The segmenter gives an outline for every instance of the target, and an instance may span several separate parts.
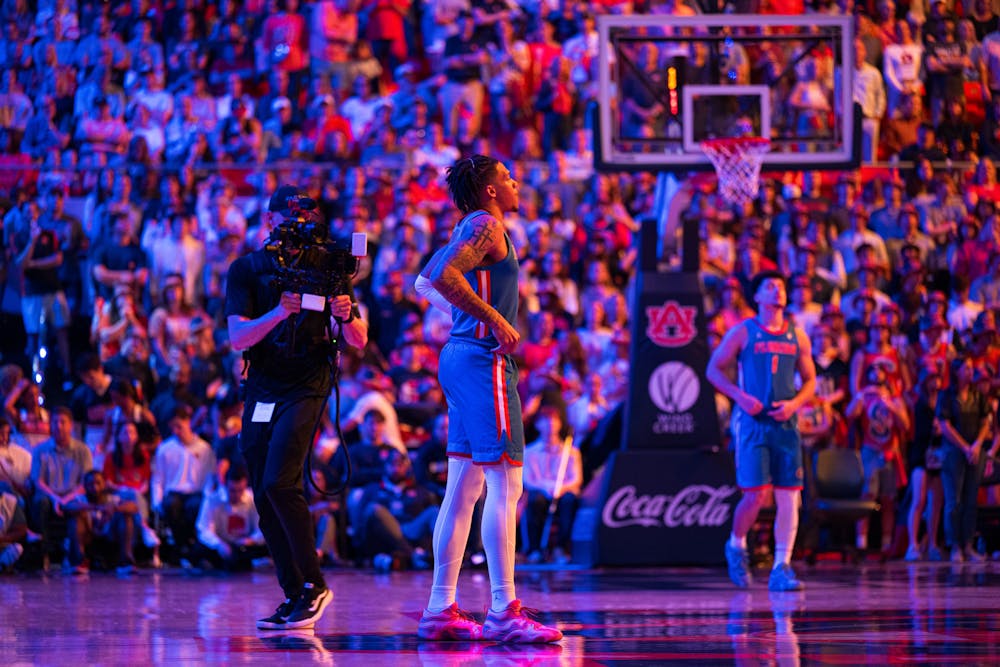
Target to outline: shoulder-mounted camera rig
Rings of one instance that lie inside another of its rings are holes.
[[[331,237],[329,226],[317,208],[315,200],[300,194],[288,197],[285,208],[279,213],[283,219],[273,230],[265,245],[265,250],[275,257],[278,267],[271,283],[277,290],[303,294],[312,294],[324,297],[333,297],[351,293],[351,280],[359,269],[359,257],[366,253],[363,249],[359,252],[358,238],[353,239],[353,243],[339,242]],[[365,245],[364,235],[360,234],[361,242],[361,247]]]

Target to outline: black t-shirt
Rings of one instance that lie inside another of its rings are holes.
[[[93,258],[93,266],[101,266],[111,271],[134,271],[147,266],[146,256],[140,246],[135,243],[123,246],[116,242],[109,242],[98,247]],[[108,300],[113,298],[113,288],[97,283],[97,289],[102,297]]]
[[[818,359],[815,365],[817,386],[816,387],[816,394],[820,396],[828,396],[836,392],[837,389],[846,388],[849,371],[849,366],[842,360],[838,358],[834,358],[828,366],[822,366]],[[845,401],[843,400],[835,407],[839,409]]]
[[[454,35],[446,39],[444,54],[445,59],[452,56],[478,53],[482,48],[475,38],[468,40],[463,39],[461,35]],[[456,67],[445,67],[445,74],[449,82],[466,83],[482,79],[482,70],[480,65],[465,65]]]
[[[499,38],[496,22],[491,24],[477,25],[474,29],[473,34],[475,41],[485,45],[487,43],[499,44]],[[486,15],[491,16],[501,13],[510,9],[508,3],[503,0],[472,0],[471,5],[473,8],[482,10]]]
[[[962,59],[964,55],[960,44],[956,42],[937,42],[927,45],[927,57],[935,56],[946,69],[942,72],[935,72],[928,70],[928,87],[930,95],[953,99],[964,94],[963,70]]]
[[[80,266],[86,242],[86,235],[80,221],[75,217],[64,214],[59,219],[49,219],[47,224],[57,230],[57,234],[62,241],[62,246],[64,253],[64,260],[59,272],[60,279],[63,285],[75,285],[81,282]]]
[[[974,442],[978,435],[984,419],[989,416],[988,403],[985,397],[974,389],[970,389],[966,396],[965,400],[959,400],[957,391],[952,387],[939,398],[938,407],[938,418],[943,421],[949,422],[958,433],[970,444]]]
[[[72,412],[74,420],[77,424],[93,427],[103,428],[104,412],[112,408],[113,404],[111,400],[110,384],[101,396],[93,389],[86,385],[81,385],[75,388],[71,397],[69,406]]]
[[[327,396],[331,389],[331,375],[329,362],[331,351],[327,330],[330,315],[328,309],[323,313],[305,310],[284,320],[249,350],[249,365],[247,381],[247,400],[273,401],[310,396]],[[272,253],[257,251],[233,261],[228,271],[225,313],[227,317],[235,315],[253,319],[259,318],[275,308],[280,303],[280,293],[271,283],[279,267]]]
[[[29,296],[45,295],[54,293],[61,289],[61,283],[59,279],[59,267],[41,269],[37,268],[27,269],[23,272],[24,284],[24,295]],[[42,228],[31,256],[33,260],[39,260],[51,257],[60,250],[58,237],[52,229]],[[19,254],[26,249],[30,242],[30,231],[25,228],[20,231],[15,238],[16,249]]]

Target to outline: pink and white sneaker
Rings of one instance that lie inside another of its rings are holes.
[[[537,611],[522,607],[520,600],[513,600],[503,612],[489,611],[483,625],[482,636],[484,640],[500,642],[533,643],[546,643],[557,642],[563,638],[562,632],[557,629],[543,625],[530,617],[537,615]]]
[[[417,634],[420,639],[438,641],[476,641],[481,639],[483,626],[477,622],[471,614],[460,609],[456,602],[439,613],[432,613],[425,609],[419,623]]]

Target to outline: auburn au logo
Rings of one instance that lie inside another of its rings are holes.
[[[662,307],[646,307],[646,313],[649,320],[646,333],[649,339],[658,346],[665,347],[681,347],[691,342],[695,337],[697,332],[695,324],[696,306],[683,306],[675,301],[666,301]]]

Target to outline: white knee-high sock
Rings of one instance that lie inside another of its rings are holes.
[[[457,582],[468,539],[475,504],[482,493],[484,477],[482,469],[470,460],[451,458],[448,462],[448,475],[445,494],[434,528],[433,547],[435,563],[431,593],[427,609],[435,614],[452,605],[456,599]]]
[[[514,584],[514,564],[516,544],[516,507],[522,492],[522,467],[503,463],[484,467],[487,490],[482,522],[482,535],[484,548],[486,553],[491,584],[491,608],[495,611],[502,611],[516,598]]]
[[[799,517],[799,509],[801,501],[801,491],[775,488],[774,493],[776,508],[776,515],[774,528],[775,550],[774,567],[790,564],[792,551],[794,547],[797,532]]]

